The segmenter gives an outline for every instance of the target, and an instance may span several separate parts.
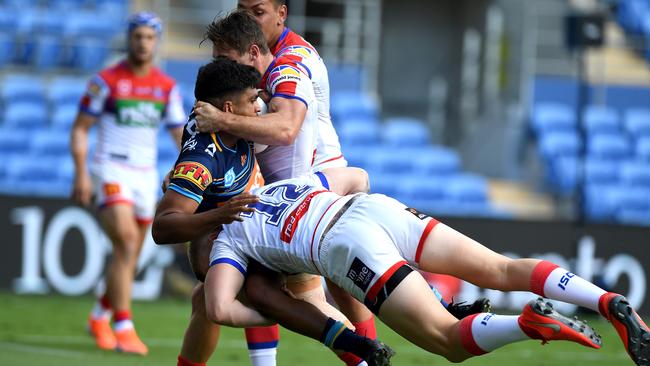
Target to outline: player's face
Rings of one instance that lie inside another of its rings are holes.
[[[129,36],[129,53],[131,58],[135,61],[141,63],[149,62],[153,60],[158,38],[155,30],[147,26],[141,26],[134,29]]]
[[[258,93],[257,89],[249,88],[244,92],[238,95],[233,102],[233,113],[244,116],[255,117],[260,111],[260,107],[257,101]]]
[[[220,56],[225,57],[240,64],[248,65],[253,67],[254,65],[251,55],[247,52],[243,54],[239,54],[238,50],[232,49],[225,49],[217,47],[213,43],[213,47],[212,54],[215,59]]]
[[[238,0],[238,9],[243,9],[247,10],[253,14],[260,26],[265,36],[268,46],[272,47],[275,43],[283,30],[287,12],[285,5],[278,6],[276,3],[271,0]]]

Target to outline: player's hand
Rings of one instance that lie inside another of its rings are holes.
[[[226,114],[210,104],[205,102],[197,101],[195,104],[193,111],[195,114],[195,118],[197,129],[201,132],[218,132],[224,129]]]
[[[161,189],[163,193],[165,193],[170,183],[171,176],[173,172],[173,170],[170,170],[165,176],[161,184]]]
[[[249,193],[243,193],[230,199],[216,210],[218,215],[217,222],[224,224],[228,224],[234,221],[243,221],[243,218],[239,214],[243,212],[254,212],[254,208],[247,206],[259,202],[259,197],[256,196]]]
[[[90,206],[92,198],[92,183],[89,174],[79,174],[75,177],[72,194],[72,198],[74,202],[83,206],[86,207]]]

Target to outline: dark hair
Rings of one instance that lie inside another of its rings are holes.
[[[249,88],[256,88],[260,81],[261,77],[258,71],[251,66],[236,63],[236,62],[224,57],[217,57],[211,62],[201,67],[198,72],[194,92],[196,99],[200,101],[217,103],[218,108],[222,106],[223,102],[234,95],[242,92]]]
[[[208,25],[204,37],[203,41],[209,40],[219,49],[234,49],[241,55],[247,52],[252,44],[257,45],[263,54],[267,54],[270,52],[264,35],[258,23],[251,13],[245,10],[235,10],[226,16],[215,20]]]
[[[276,8],[282,5],[287,5],[287,0],[271,0],[276,6]]]

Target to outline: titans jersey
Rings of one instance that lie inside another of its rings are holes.
[[[311,171],[313,152],[316,145],[318,134],[318,106],[310,78],[305,68],[287,57],[279,57],[274,60],[267,70],[262,79],[260,87],[264,89],[274,98],[297,99],[306,105],[307,111],[301,127],[293,144],[285,146],[270,146],[265,150],[257,155],[264,178],[268,183],[307,174]]]
[[[319,238],[333,217],[352,196],[340,196],[328,190],[327,179],[320,173],[297,178],[286,180],[252,190],[252,193],[260,196],[260,201],[254,205],[255,211],[251,213],[241,213],[245,220],[222,226],[223,230],[215,241],[210,259],[211,265],[219,263],[229,263],[245,273],[249,257],[275,271],[289,273],[306,273],[319,274],[323,272],[319,260]]]
[[[330,113],[330,88],[327,68],[318,53],[312,45],[299,35],[286,28],[271,52],[277,57],[288,58],[304,68],[311,80],[318,106],[319,132],[317,138],[317,144],[313,153],[313,170],[317,171],[332,167],[344,167],[348,165],[343,157],[338,136],[332,124]]]
[[[133,73],[125,61],[103,70],[92,78],[81,101],[80,110],[98,118],[99,134],[94,159],[98,164],[111,161],[139,168],[155,168],[157,153],[157,137],[159,126],[164,125],[169,128],[180,127],[185,123],[185,115],[182,105],[182,100],[174,80],[155,67],[145,76],[138,76]]]
[[[218,135],[214,133],[199,133],[196,129],[196,121],[192,118],[187,124],[183,133],[182,146],[181,151],[170,180],[169,189],[181,194],[198,202],[199,206],[196,212],[202,212],[217,207],[232,197],[252,188],[264,185],[253,151],[253,144],[243,139],[239,139],[233,148],[224,145]]]

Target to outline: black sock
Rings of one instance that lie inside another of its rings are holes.
[[[348,328],[343,323],[330,318],[329,318],[326,324],[326,326],[320,338],[321,342],[330,348],[347,352],[349,352],[365,360],[374,349],[374,342],[368,338],[358,335]]]

